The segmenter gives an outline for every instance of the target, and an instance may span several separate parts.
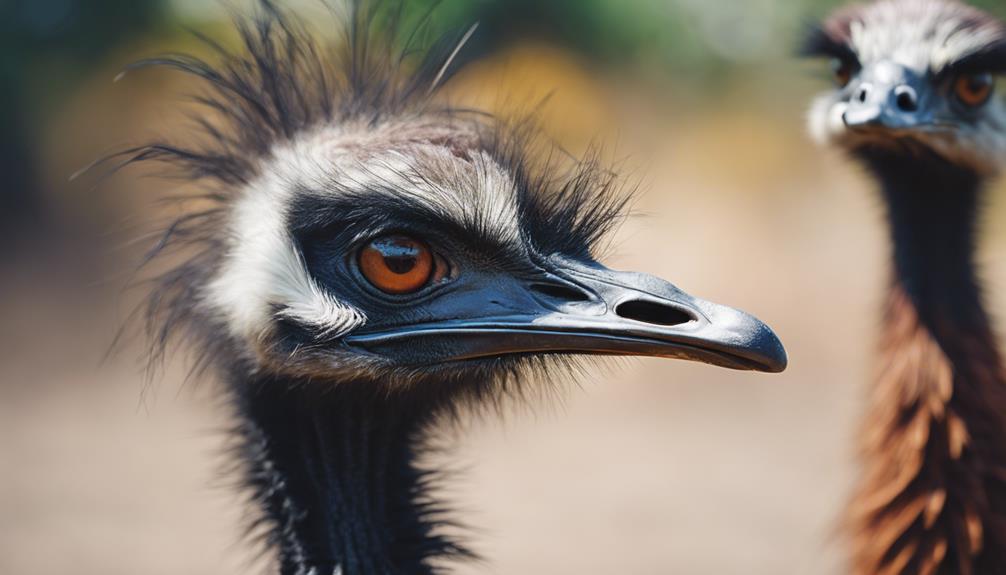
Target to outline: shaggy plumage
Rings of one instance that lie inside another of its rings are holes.
[[[435,97],[454,71],[448,58],[461,45],[443,39],[430,48],[418,47],[419,29],[408,35],[408,45],[390,50],[402,8],[370,2],[353,2],[346,32],[335,45],[320,45],[303,24],[264,0],[254,20],[235,20],[243,45],[234,53],[201,35],[218,59],[214,63],[179,54],[138,61],[129,70],[164,66],[202,79],[206,89],[193,99],[203,107],[190,115],[200,129],[182,142],[156,142],[118,152],[96,163],[114,172],[138,163],[158,163],[167,168],[166,175],[199,184],[197,191],[174,198],[181,209],[145,256],[141,267],[158,273],[145,279],[155,287],[139,319],[148,329],[151,365],[157,364],[176,337],[199,338],[197,364],[206,365],[242,344],[219,338],[224,331],[253,342],[265,361],[274,346],[284,354],[295,344],[274,340],[269,319],[277,314],[311,333],[336,337],[366,323],[364,314],[330,298],[305,268],[297,236],[308,236],[320,226],[340,230],[346,243],[394,225],[393,209],[432,228],[445,228],[508,266],[505,255],[516,246],[542,254],[563,253],[579,257],[599,255],[605,235],[621,221],[631,195],[594,155],[576,162],[541,138],[532,120],[504,124],[483,114],[446,105]],[[456,189],[456,176],[471,178],[463,189]],[[387,20],[375,31],[378,7]],[[290,370],[286,355],[277,360]]]
[[[113,171],[138,163],[158,163],[197,191],[178,200],[180,215],[166,228],[145,259],[153,290],[137,317],[145,321],[151,345],[148,359],[156,364],[175,341],[185,340],[197,355],[196,367],[212,367],[225,379],[237,420],[235,453],[260,518],[251,527],[277,555],[277,570],[289,575],[435,573],[448,560],[474,556],[442,531],[452,521],[430,492],[440,474],[423,465],[433,428],[465,407],[494,407],[508,397],[549,390],[547,385],[526,385],[530,375],[550,384],[575,365],[571,354],[630,354],[692,359],[733,368],[780,372],[786,364],[785,352],[770,328],[743,312],[697,299],[650,275],[609,270],[595,260],[604,235],[620,221],[629,197],[595,158],[574,162],[539,136],[531,122],[513,124],[441,104],[436,93],[451,73],[453,58],[474,29],[422,58],[410,39],[400,51],[391,48],[402,6],[354,2],[343,41],[323,47],[297,22],[264,0],[255,19],[238,21],[243,50],[234,54],[206,39],[219,60],[212,64],[183,54],[145,60],[132,67],[166,66],[204,80],[193,120],[200,129],[183,144],[159,142],[117,153],[105,161]]]
[[[190,192],[174,198],[179,215],[164,228],[141,262],[139,282],[150,286],[150,296],[126,328],[144,325],[149,343],[148,364],[153,369],[177,342],[195,354],[195,369],[212,369],[230,382],[237,418],[235,455],[258,513],[248,529],[278,555],[281,573],[348,573],[432,572],[448,558],[471,558],[473,553],[439,532],[449,521],[446,508],[429,495],[441,472],[422,468],[429,429],[461,405],[482,407],[528,391],[517,384],[533,374],[566,370],[575,366],[563,356],[511,355],[451,365],[400,366],[324,344],[368,323],[367,313],[337,299],[318,279],[325,266],[311,266],[319,252],[402,227],[435,230],[499,269],[520,269],[528,258],[558,253],[588,259],[601,248],[604,235],[620,222],[630,196],[595,157],[575,162],[540,137],[532,121],[505,124],[485,115],[443,104],[436,96],[454,71],[451,60],[467,34],[421,48],[418,28],[400,48],[392,49],[402,5],[354,2],[344,35],[331,45],[321,45],[302,23],[263,0],[255,17],[236,20],[242,47],[233,53],[205,36],[215,61],[177,54],[137,61],[128,71],[160,66],[194,76],[204,83],[190,118],[200,129],[181,142],[159,141],[117,152],[95,164],[110,173],[137,164],[160,164],[162,174],[187,182]],[[356,461],[364,451],[369,462],[347,468],[331,467],[321,475],[302,461]],[[339,540],[323,548],[310,548],[319,531]],[[418,397],[408,391],[430,379],[437,383]],[[357,534],[340,540],[333,529]],[[363,524],[381,521],[369,532]]]
[[[810,113],[810,132],[821,141],[840,146],[877,178],[886,205],[893,246],[893,273],[884,317],[879,370],[862,436],[864,474],[850,506],[846,526],[853,544],[852,571],[858,574],[964,575],[1006,572],[1006,375],[991,324],[984,310],[974,262],[975,230],[987,177],[1000,171],[1006,158],[1006,109],[997,94],[972,106],[954,94],[962,79],[1006,72],[1006,25],[986,13],[957,2],[938,0],[885,0],[840,10],[809,35],[804,53],[833,59],[840,87],[817,98]],[[848,114],[872,113],[881,112],[864,123]],[[877,98],[875,90],[891,90]]]

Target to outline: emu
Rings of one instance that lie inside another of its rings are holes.
[[[354,3],[343,44],[331,49],[320,44],[302,22],[262,0],[254,18],[236,20],[244,47],[235,53],[207,40],[217,53],[218,64],[179,54],[142,61],[130,67],[162,66],[198,77],[206,86],[196,98],[209,112],[193,116],[200,129],[187,143],[156,142],[114,155],[112,169],[147,161],[170,167],[199,190],[180,199],[180,215],[166,228],[146,259],[154,266],[153,289],[141,313],[153,342],[149,359],[157,361],[181,339],[198,353],[196,365],[218,373],[235,410],[236,457],[257,518],[251,526],[276,556],[275,570],[286,575],[432,573],[474,552],[444,531],[454,520],[432,491],[441,473],[424,462],[433,432],[463,410],[496,405],[510,397],[539,392],[579,355],[639,355],[694,360],[735,369],[779,372],[787,365],[784,349],[770,328],[746,313],[695,298],[654,276],[606,269],[593,257],[604,233],[617,223],[627,202],[614,177],[592,160],[567,162],[544,146],[529,123],[503,121],[443,104],[438,93],[465,38],[413,61],[415,43],[391,49],[391,38],[408,36],[376,26],[378,5]]]
[[[1006,25],[988,14],[958,2],[942,0],[885,0],[840,9],[809,34],[804,53],[832,59],[836,89],[817,98],[809,115],[810,131],[817,140],[844,149],[876,179],[885,204],[893,249],[892,267],[881,341],[881,361],[862,435],[863,475],[850,507],[847,524],[853,544],[852,569],[859,574],[1006,573],[1006,379],[994,329],[983,307],[974,254],[976,226],[987,183],[1002,167],[1006,155],[1006,109],[995,93],[995,76],[1006,72]]]

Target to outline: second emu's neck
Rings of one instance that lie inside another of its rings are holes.
[[[957,575],[1006,572],[1006,379],[991,324],[983,308],[974,265],[975,230],[984,182],[978,174],[933,156],[901,155],[878,152],[863,157],[880,181],[893,241],[893,274],[883,330],[880,369],[863,437],[865,475],[850,511],[855,540],[854,571],[859,575],[940,573]]]
[[[435,406],[392,398],[374,390],[375,384],[355,383],[334,385],[316,382],[261,379],[234,383],[241,423],[241,459],[247,463],[246,479],[262,512],[262,524],[269,545],[277,550],[282,575],[377,575],[431,573],[430,559],[467,554],[435,531],[439,508],[432,504],[426,492],[432,476],[419,468],[415,461],[422,446],[423,435],[435,417]]]
[[[903,290],[923,323],[949,354],[967,362],[967,350],[955,350],[961,330],[989,335],[987,316],[982,307],[980,292],[974,267],[976,223],[984,181],[975,171],[952,164],[936,156],[911,156],[877,153],[867,157],[870,167],[880,180],[882,193],[886,204],[893,246],[894,281],[897,288]]]

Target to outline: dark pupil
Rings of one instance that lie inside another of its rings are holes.
[[[402,239],[386,239],[373,242],[373,247],[383,255],[384,262],[388,269],[397,274],[402,275],[407,273],[415,268],[420,251],[420,247],[414,242]]]
[[[988,79],[984,76],[974,76],[969,79],[968,86],[971,91],[975,93],[980,93],[987,87],[988,83]]]

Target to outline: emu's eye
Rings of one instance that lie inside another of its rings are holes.
[[[425,242],[405,235],[390,235],[374,239],[362,248],[358,256],[359,269],[369,282],[383,292],[396,295],[414,293],[432,282],[444,280],[448,275],[449,269],[445,261],[433,253]]]
[[[985,73],[978,74],[967,74],[959,76],[954,83],[954,92],[957,98],[964,104],[972,108],[976,108],[986,103],[989,99],[992,93],[994,85],[994,80],[991,74]]]
[[[852,78],[854,70],[854,65],[849,61],[837,58],[832,61],[832,70],[836,84],[841,88],[846,87],[850,82]]]

